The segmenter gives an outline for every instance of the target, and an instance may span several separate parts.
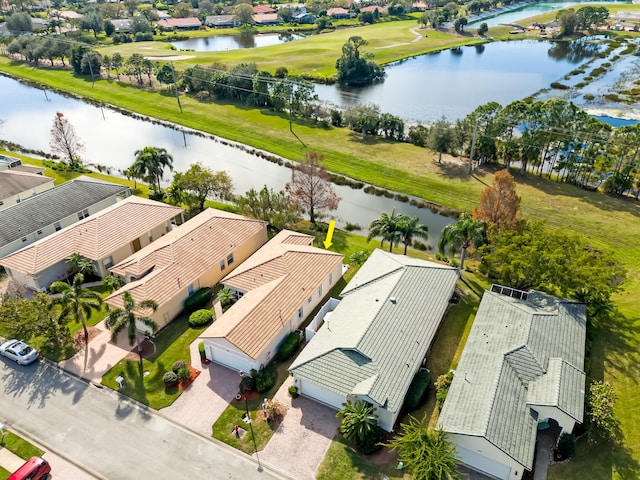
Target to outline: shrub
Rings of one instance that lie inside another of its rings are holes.
[[[619,424],[614,412],[614,407],[617,397],[609,382],[593,381],[590,385],[586,400],[585,410],[587,423],[586,423],[589,433],[589,440],[596,443],[598,438],[606,440],[615,438],[618,432]]]
[[[564,432],[560,437],[558,442],[557,449],[558,454],[564,459],[573,457],[575,455],[576,445],[576,439],[574,435],[566,432]]]
[[[163,382],[168,385],[170,385],[174,384],[178,382],[178,378],[177,374],[172,371],[169,371],[164,373],[163,378]]]
[[[188,312],[192,312],[206,305],[210,301],[211,297],[211,288],[205,287],[197,291],[189,297],[184,301],[184,309]]]
[[[345,229],[346,231],[351,232],[357,230],[361,230],[362,228],[360,225],[347,222]]]
[[[450,386],[453,379],[453,373],[451,371],[446,374],[440,375],[437,379],[435,383],[436,391],[436,397],[438,409],[441,410],[443,406]]]
[[[460,263],[457,259],[451,259],[450,262],[451,266],[455,267],[455,268],[459,267]]]
[[[190,379],[191,375],[191,372],[188,366],[184,365],[178,369],[176,373],[177,377],[180,381],[184,382]]]
[[[450,261],[449,258],[445,255],[438,253],[436,253],[435,258],[440,261],[447,263],[451,262]]]
[[[266,406],[266,410],[267,414],[269,420],[280,421],[284,416],[285,411],[285,407],[281,403],[276,400],[269,400]]]
[[[251,373],[252,376],[255,381],[255,388],[259,393],[263,393],[271,389],[275,385],[278,376],[277,371],[273,366],[268,366],[260,371],[252,370]]]
[[[290,387],[289,385],[288,391],[290,395],[292,398],[296,398],[299,396],[298,389],[295,385],[291,385]]]
[[[186,362],[182,360],[178,360],[173,364],[172,369],[173,372],[176,373],[182,368],[186,366]]]
[[[365,436],[363,440],[356,440],[355,445],[357,451],[363,454],[367,455],[375,452],[382,448],[381,442],[384,440],[384,431],[379,427],[377,425],[369,435]]]
[[[406,404],[408,408],[413,409],[417,408],[427,392],[431,378],[430,372],[425,369],[421,369],[414,377],[405,397]]]
[[[240,382],[239,387],[240,391],[245,394],[255,390],[256,383],[254,378],[250,376],[244,376]]]
[[[558,82],[552,82],[550,86],[554,89],[568,90],[570,87],[566,85],[562,84]]]
[[[594,98],[595,98],[593,94],[586,94],[582,97],[586,100],[594,100]]]
[[[206,359],[205,345],[203,340],[198,343],[198,349],[201,359]]]
[[[277,357],[280,361],[284,361],[290,358],[296,350],[298,346],[300,341],[300,337],[298,333],[292,331],[287,337],[281,344],[278,348]]]
[[[201,327],[208,324],[212,321],[213,317],[211,310],[207,309],[200,309],[190,314],[188,322],[190,326],[194,328]]]
[[[418,249],[416,250],[424,251],[428,250],[429,246],[426,244],[422,242],[415,240],[413,243],[413,248]]]

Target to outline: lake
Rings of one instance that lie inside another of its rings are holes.
[[[264,185],[280,191],[291,178],[291,170],[210,138],[192,134],[180,127],[176,129],[127,116],[106,107],[100,108],[77,99],[27,86],[11,78],[0,75],[0,118],[5,122],[0,129],[0,138],[19,144],[28,149],[50,152],[50,131],[56,112],[62,112],[72,125],[85,147],[82,157],[85,164],[97,164],[109,167],[114,175],[129,167],[134,161],[134,152],[148,145],[165,148],[174,158],[174,170],[185,171],[192,163],[201,162],[215,170],[226,170],[233,180],[235,194],[243,194],[251,188],[261,189]],[[378,218],[383,211],[390,212],[392,208],[407,215],[420,217],[421,223],[428,224],[431,235],[428,244],[436,246],[439,233],[453,219],[411,205],[344,186],[334,186],[342,200],[337,211],[332,212],[331,218],[335,218],[338,226],[343,229],[348,222],[363,227],[359,233],[366,233],[369,223]],[[168,171],[162,185],[167,186],[172,175]],[[380,244],[372,241],[371,248]]]
[[[239,49],[265,47],[293,41],[301,38],[305,38],[305,35],[286,33],[252,34],[247,32],[234,35],[222,35],[207,37],[193,38],[186,40],[171,42],[171,44],[179,50],[208,51],[223,51]]]

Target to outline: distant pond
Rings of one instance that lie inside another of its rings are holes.
[[[171,42],[171,44],[179,50],[189,50],[202,52],[225,51],[238,49],[255,48],[275,45],[292,41],[306,37],[307,35],[283,33],[256,34],[245,32],[234,35],[220,35],[208,37],[193,38],[186,40]]]

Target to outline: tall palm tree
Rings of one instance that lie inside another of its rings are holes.
[[[158,307],[157,301],[149,300],[145,300],[138,302],[134,300],[129,292],[124,292],[123,299],[123,307],[112,310],[109,314],[105,322],[106,327],[112,332],[111,339],[114,343],[122,330],[127,329],[129,343],[132,347],[136,341],[140,360],[140,364],[142,367],[142,347],[137,335],[137,324],[140,323],[149,329],[150,333],[154,333],[157,330],[158,326],[150,317],[136,314],[136,311],[150,310],[154,313]]]
[[[64,260],[69,270],[70,274],[77,273],[75,272],[82,274],[83,276],[92,274],[95,270],[95,266],[92,260],[84,256],[79,253],[73,253]]]
[[[404,216],[397,227],[400,232],[400,238],[404,246],[404,255],[406,255],[408,246],[412,243],[414,237],[415,237],[427,240],[429,235],[429,230],[427,225],[418,223],[419,221],[419,217],[412,217]]]
[[[169,170],[173,170],[173,157],[169,154],[165,148],[159,148],[147,146],[140,150],[135,151],[135,160],[131,168],[132,173],[138,178],[143,178],[148,177],[152,185],[154,193],[157,194],[160,190],[160,182],[162,179],[165,168],[169,168]]]
[[[467,253],[467,249],[471,247],[478,247],[486,243],[486,225],[484,221],[479,219],[474,220],[469,212],[463,212],[456,223],[446,225],[442,230],[438,244],[439,251],[443,255],[447,249],[450,255],[454,255],[459,249],[461,250],[460,265],[460,271],[464,270],[464,263]]]
[[[357,400],[351,404],[350,400],[343,404],[343,409],[336,413],[336,417],[342,418],[339,430],[347,440],[355,439],[356,442],[364,442],[369,435],[374,435],[379,427],[377,417],[374,413],[374,407],[370,404],[361,400]]]
[[[85,276],[81,273],[77,273],[71,286],[63,282],[56,282],[52,285],[51,289],[53,293],[60,293],[59,297],[53,298],[50,306],[61,306],[60,317],[71,317],[73,320],[82,324],[84,331],[85,345],[88,341],[88,332],[86,324],[86,320],[90,317],[92,311],[99,309],[103,302],[102,298],[99,293],[82,286]]]
[[[396,212],[394,207],[390,214],[383,212],[379,218],[371,222],[367,239],[369,241],[375,237],[381,237],[381,248],[385,240],[390,242],[389,252],[392,252],[393,244],[399,241],[401,237],[401,233],[399,230],[399,225],[405,216],[402,214]]]

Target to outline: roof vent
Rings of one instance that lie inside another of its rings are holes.
[[[390,301],[392,304],[396,304],[397,302],[396,298],[394,297],[390,297]]]

